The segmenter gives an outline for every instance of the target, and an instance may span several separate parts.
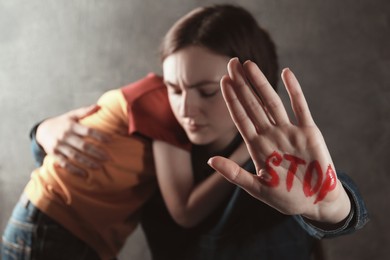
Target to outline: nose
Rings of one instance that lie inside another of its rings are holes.
[[[192,118],[195,117],[197,109],[196,103],[197,105],[195,94],[190,92],[192,91],[187,91],[185,92],[184,92],[181,98],[180,115],[181,116],[185,118],[188,117]]]

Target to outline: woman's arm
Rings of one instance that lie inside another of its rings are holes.
[[[93,104],[92,106],[80,108],[55,117],[50,118],[43,121],[32,130],[30,134],[33,142],[35,141],[34,151],[37,152],[37,147],[42,148],[46,154],[54,154],[57,160],[58,165],[75,174],[83,175],[86,173],[83,169],[72,163],[73,160],[88,168],[97,168],[101,166],[101,162],[108,158],[104,151],[97,146],[90,142],[85,137],[91,138],[101,142],[105,142],[109,140],[110,136],[98,130],[80,124],[79,120],[94,113],[99,110],[99,106]]]
[[[190,153],[182,149],[161,141],[154,141],[153,145],[153,149],[155,161],[156,172],[161,192],[170,213],[174,220],[180,225],[186,227],[190,227],[194,226],[200,222],[212,212],[227,196],[234,186],[225,180],[220,174],[214,173],[202,182],[197,185],[194,184],[193,173],[191,163]],[[243,144],[231,155],[230,159],[235,161],[239,164],[243,164],[249,159],[249,155],[244,144]]]

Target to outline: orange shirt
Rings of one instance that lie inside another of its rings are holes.
[[[51,155],[46,156],[42,166],[32,172],[30,180],[25,189],[25,193],[34,205],[96,250],[103,259],[115,258],[128,236],[134,229],[138,223],[140,212],[143,204],[152,194],[156,187],[156,182],[151,139],[159,139],[187,149],[189,148],[189,143],[170,110],[165,87],[160,77],[150,74],[145,78],[124,88],[110,91],[104,94],[97,102],[102,107],[98,112],[82,120],[81,123],[108,133],[113,137],[109,143],[98,143],[111,157],[100,170],[88,170],[87,177],[81,177],[70,173],[55,165],[55,160]]]

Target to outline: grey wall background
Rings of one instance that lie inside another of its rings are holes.
[[[223,2],[219,1],[139,0],[72,0],[54,1],[0,0],[0,226],[2,230],[34,166],[29,147],[28,132],[32,125],[39,120],[81,106],[93,103],[103,91],[121,86],[143,76],[150,71],[160,72],[157,50],[159,40],[175,20],[196,6]],[[389,199],[390,110],[390,2],[386,0],[346,0],[342,1],[284,0],[242,0],[228,2],[239,3],[250,10],[262,25],[270,31],[276,42],[282,67],[291,67],[300,79],[313,114],[325,137],[337,168],[347,171],[355,180],[364,196],[371,215],[371,221],[364,229],[353,235],[324,241],[327,259],[383,259],[390,254],[389,225]],[[142,232],[139,228],[130,238],[121,255],[121,259],[149,259],[150,257]],[[280,93],[285,98],[285,92]]]

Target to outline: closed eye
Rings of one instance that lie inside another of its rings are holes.
[[[207,98],[212,97],[220,93],[220,88],[218,82],[217,84],[213,83],[205,84],[203,86],[199,87],[199,92],[201,96]]]
[[[207,90],[200,90],[200,94],[202,97],[206,97],[206,98],[215,96],[217,94],[220,92],[219,89],[215,89],[217,90],[211,90],[213,91]]]
[[[175,86],[170,84],[166,84],[166,85],[168,92],[168,93],[176,95],[180,95],[182,93],[181,89]]]

